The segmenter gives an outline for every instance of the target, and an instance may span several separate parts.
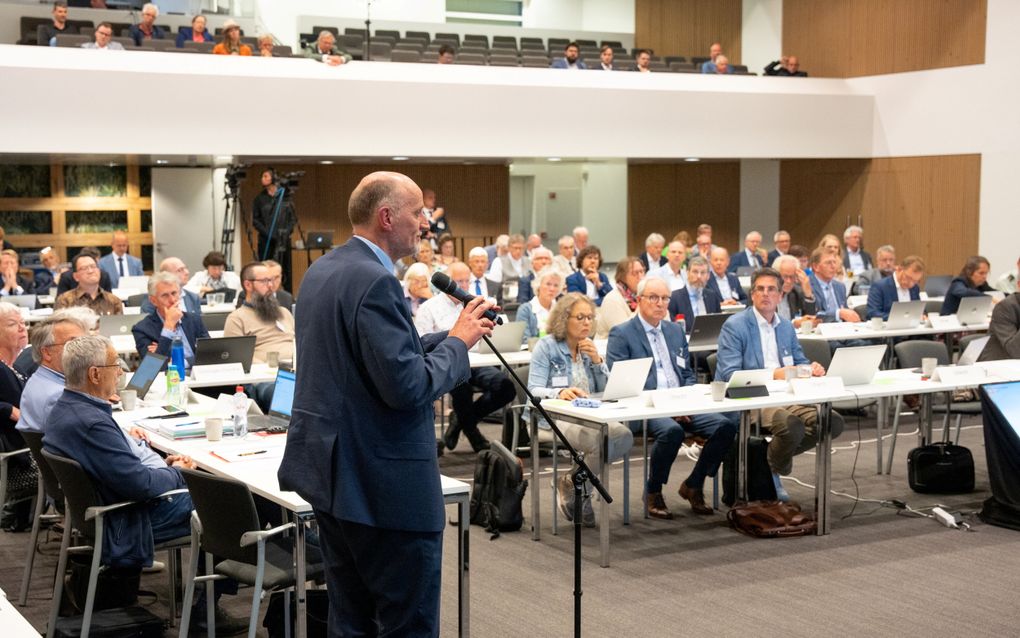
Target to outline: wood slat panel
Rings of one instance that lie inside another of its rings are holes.
[[[684,163],[631,164],[628,171],[628,253],[639,254],[644,247],[644,241],[649,233],[658,232],[669,241],[678,231],[685,230],[694,238],[696,227],[703,222],[713,225],[713,240],[718,245],[730,248],[739,246],[740,168],[739,162]]]
[[[987,14],[987,0],[825,0],[783,0],[783,53],[798,55],[802,68],[814,77],[854,77],[984,63]]]
[[[794,242],[814,247],[824,233],[842,234],[849,220],[857,224],[858,215],[862,216],[866,248],[871,251],[883,244],[893,244],[900,258],[910,254],[922,255],[928,264],[928,272],[935,274],[957,273],[967,256],[976,254],[978,246],[980,186],[980,155],[956,155],[950,156],[888,158],[870,160],[790,160],[781,162],[780,207],[780,226],[790,231]]]
[[[741,55],[742,0],[637,0],[635,7],[635,43],[637,47],[653,49],[657,55],[707,56],[710,45],[718,40],[723,46],[723,50],[732,63],[739,64]]]

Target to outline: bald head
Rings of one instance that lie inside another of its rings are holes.
[[[189,270],[182,260],[176,257],[169,257],[161,261],[159,271],[175,274],[177,276],[181,286],[186,285],[190,278],[190,274]]]
[[[378,220],[372,218],[384,207],[391,207],[403,200],[416,197],[419,201],[423,199],[423,194],[420,188],[409,178],[402,174],[394,172],[378,171],[364,177],[352,193],[349,201],[348,212],[351,223],[356,228],[362,226],[370,225]]]
[[[414,253],[423,233],[428,231],[428,221],[423,212],[423,192],[414,181],[401,173],[380,171],[365,176],[352,193],[349,201],[348,212],[355,234],[374,243],[394,261]]]
[[[123,231],[117,231],[113,233],[111,241],[111,247],[114,254],[118,256],[123,256],[128,251],[129,245],[127,234]]]

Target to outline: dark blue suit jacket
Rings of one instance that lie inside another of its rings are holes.
[[[771,266],[776,259],[781,256],[777,249],[774,249],[768,253],[767,258],[767,265]]]
[[[201,300],[196,293],[181,288],[181,292],[185,302],[185,306],[188,314],[193,314],[197,316],[201,316]],[[154,314],[155,308],[147,296],[140,307],[143,314]]]
[[[684,315],[686,333],[690,333],[694,323],[693,319],[695,315],[690,299],[688,288],[684,287],[676,290],[671,293],[669,304],[669,317],[675,321],[678,315]],[[706,287],[702,293],[707,314],[721,313],[721,300],[717,292]]]
[[[566,277],[566,292],[578,292],[582,294],[586,294],[586,279],[582,271],[578,271]],[[599,277],[601,284],[597,291],[598,297],[595,301],[597,306],[601,306],[603,299],[608,293],[612,291],[613,287],[608,278],[605,274],[600,272]]]
[[[129,29],[129,35],[135,42],[136,46],[141,46],[144,40],[144,34],[137,25],[132,25]],[[166,36],[166,31],[160,25],[153,25],[153,39],[164,39]]]
[[[757,370],[765,367],[760,335],[753,308],[748,308],[731,317],[723,325],[718,342],[717,361],[715,380],[728,381],[734,372],[740,370]],[[781,319],[776,331],[777,349],[781,365],[789,365],[787,357],[791,357],[793,366],[810,363],[799,344],[794,327],[789,321]]]
[[[639,315],[629,320],[612,328],[609,334],[606,358],[608,366],[612,368],[614,362],[654,356]],[[683,330],[677,324],[664,320],[659,325],[663,333],[674,371],[683,386],[692,385],[696,382],[695,375],[691,368],[687,340]],[[644,390],[657,390],[657,376],[654,362],[649,371]],[[677,361],[683,361],[684,365],[679,365]]]
[[[822,317],[827,321],[834,321],[837,319],[838,309],[847,307],[847,298],[845,285],[834,278],[829,282],[832,287],[838,308],[831,308],[824,292],[823,285],[813,272],[810,276],[811,288],[815,299],[816,307],[816,315]]]
[[[446,524],[435,439],[433,401],[469,379],[470,373],[466,344],[441,332],[419,337],[405,303],[400,282],[380,262],[369,246],[354,236],[346,244],[317,259],[304,276],[296,310],[297,358],[300,363],[286,450],[278,475],[282,489],[298,491],[314,508],[342,520],[392,530],[439,533]]]
[[[531,300],[534,295],[532,284],[535,278],[535,273],[530,273],[518,279],[518,289],[517,304],[523,304]]]
[[[172,339],[161,336],[163,321],[156,312],[147,315],[132,327],[132,331],[136,344],[136,349],[140,357],[144,357],[148,350],[149,343],[157,342],[157,353],[169,357],[172,344]],[[181,321],[185,335],[194,354],[198,338],[208,338],[209,334],[199,314],[188,312],[183,314]]]
[[[739,268],[744,267],[750,267],[757,269],[763,266],[759,255],[755,255],[753,263],[749,262],[746,252],[743,249],[732,255],[729,267],[727,268],[727,272],[732,273],[736,273]]]
[[[740,285],[739,279],[734,273],[727,273],[727,280],[731,289],[737,291],[739,303],[748,304],[748,299],[747,295]],[[710,272],[707,285],[705,290],[712,290],[719,299],[724,300],[721,291],[716,281],[714,272]]]
[[[884,320],[888,320],[890,311],[893,304],[899,300],[896,289],[896,283],[893,275],[882,279],[870,287],[867,299],[867,318],[880,317]],[[916,285],[910,289],[910,300],[920,300],[920,287]]]
[[[945,295],[940,315],[949,315],[957,313],[961,299],[965,297],[981,296],[994,289],[985,284],[981,287],[972,287],[963,277],[955,277],[950,283],[950,285]]]

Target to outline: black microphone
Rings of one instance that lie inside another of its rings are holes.
[[[453,280],[447,275],[441,272],[437,272],[432,275],[431,283],[442,292],[450,295],[465,304],[475,299],[475,297],[459,288]],[[496,312],[490,308],[483,313],[484,317],[491,320],[498,325],[502,325],[502,320]]]

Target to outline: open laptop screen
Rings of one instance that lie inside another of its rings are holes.
[[[270,408],[270,413],[276,415],[290,417],[293,403],[296,377],[294,372],[284,370],[280,369],[278,373],[274,390],[273,399]]]

